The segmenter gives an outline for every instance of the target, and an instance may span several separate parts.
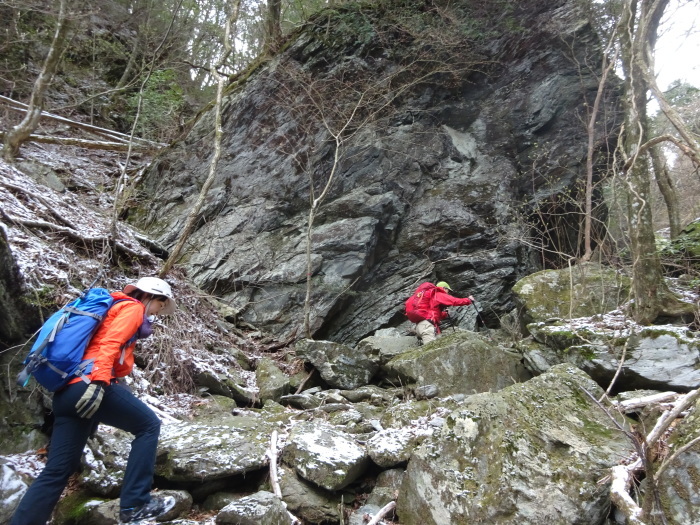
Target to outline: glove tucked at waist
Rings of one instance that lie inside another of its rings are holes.
[[[90,383],[81,397],[78,401],[75,406],[78,416],[84,418],[91,418],[96,412],[98,410],[104,395],[104,389],[105,383],[98,381]]]

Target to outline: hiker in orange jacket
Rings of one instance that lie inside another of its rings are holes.
[[[454,297],[450,295],[451,288],[448,283],[441,281],[436,284],[437,288],[436,292],[426,304],[421,304],[421,308],[418,312],[425,318],[416,324],[416,334],[423,344],[436,340],[440,333],[440,322],[448,317],[447,306],[462,306],[472,304],[475,299],[471,296],[462,299]]]
[[[156,451],[160,429],[160,420],[150,408],[135,396],[119,379],[129,374],[135,365],[133,351],[137,339],[142,339],[151,335],[151,316],[173,313],[176,307],[170,286],[163,280],[153,277],[145,277],[125,287],[123,292],[115,292],[111,294],[118,302],[111,307],[86,348],[83,359],[95,359],[89,379],[76,378],[54,393],[53,410],[55,417],[47,464],[23,497],[12,518],[10,525],[45,525],[71,474],[78,470],[83,449],[94,428],[101,422],[134,434],[120,495],[120,523],[126,523],[161,516],[174,505],[174,498],[152,498],[150,493],[155,466]]]

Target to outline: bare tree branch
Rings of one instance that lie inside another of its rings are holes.
[[[212,69],[212,73],[217,80],[217,90],[215,108],[215,125],[214,154],[210,163],[208,176],[203,185],[196,201],[189,213],[177,242],[158,275],[162,278],[167,274],[175,262],[179,258],[194,227],[209,190],[214,182],[219,159],[221,155],[221,145],[223,133],[222,126],[222,117],[223,95],[225,84],[227,77],[218,72],[223,67],[233,50],[231,42],[232,29],[235,35],[241,4],[241,0],[234,0],[234,6],[230,15],[227,19],[224,38],[224,52],[217,63]]]
[[[384,506],[366,525],[378,525],[381,520],[388,514],[394,510],[396,506],[396,501],[392,501]]]
[[[56,28],[53,40],[41,71],[35,82],[25,118],[5,135],[4,140],[3,156],[9,163],[15,158],[21,146],[36,129],[42,112],[44,95],[54,76],[56,69],[64,50],[68,25],[68,0],[60,0],[60,5]]]

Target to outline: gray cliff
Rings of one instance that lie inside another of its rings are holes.
[[[353,344],[380,328],[402,325],[402,303],[421,280],[447,280],[459,294],[477,296],[489,325],[514,307],[510,288],[542,261],[526,243],[534,208],[573,188],[584,174],[586,154],[586,103],[595,97],[599,40],[575,2],[560,1],[547,3],[525,2],[506,11],[497,6],[477,8],[467,2],[424,13],[423,6],[404,6],[396,13],[349,6],[318,16],[293,36],[283,52],[231,84],[224,102],[222,152],[215,178],[183,262],[190,277],[202,288],[230,303],[239,318],[284,339],[301,337],[307,268],[305,251],[311,184],[317,198],[333,166],[335,144],[323,123],[337,130],[348,109],[365,97],[343,143],[333,182],[313,224],[311,267],[313,282],[311,325],[315,337]],[[130,210],[130,219],[171,249],[207,175],[213,153],[212,110],[202,113],[187,135],[156,160],[141,182],[140,207]],[[551,232],[552,246],[566,252],[576,246],[576,221],[561,233]],[[574,211],[554,203],[541,219],[555,225],[555,214]],[[614,100],[606,102],[604,128],[614,128]]]

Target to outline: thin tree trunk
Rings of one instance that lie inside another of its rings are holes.
[[[35,82],[26,114],[23,120],[6,134],[4,142],[3,155],[8,162],[12,161],[17,155],[21,146],[36,129],[42,112],[45,92],[52,80],[65,47],[68,28],[68,0],[60,0],[59,11],[56,28],[52,43],[41,72]]]
[[[266,30],[265,39],[265,53],[274,53],[277,49],[281,36],[281,0],[267,0],[267,13],[265,23]]]
[[[153,72],[161,49],[163,48],[172,29],[177,15],[184,0],[179,0],[171,18],[170,23],[158,47],[154,52],[152,58],[148,71],[141,84],[139,91],[137,109],[130,135],[125,162],[121,165],[120,176],[116,184],[114,201],[112,209],[112,216],[110,228],[110,237],[116,240],[118,236],[117,226],[118,224],[118,212],[125,187],[126,176],[130,161],[133,148],[135,132],[140,118],[143,102],[143,94],[145,87]],[[108,253],[105,251],[103,258],[107,257]]]
[[[676,188],[667,168],[667,165],[662,152],[658,146],[654,146],[649,149],[656,181],[665,203],[668,215],[671,239],[676,239],[682,230],[680,207],[678,195]]]
[[[593,159],[595,151],[595,125],[601,102],[605,89],[609,72],[615,63],[615,59],[608,61],[608,55],[614,41],[614,35],[603,53],[603,69],[601,78],[599,82],[595,100],[590,114],[587,131],[588,137],[586,172],[585,209],[584,236],[584,254],[581,260],[585,262],[590,261],[592,254],[592,245],[591,241],[592,231],[592,212],[593,178]]]
[[[655,78],[653,74],[653,56],[649,50],[649,56],[650,71],[646,71],[646,79],[649,86],[662,111],[677,131],[690,150],[685,152],[696,165],[700,165],[700,145],[693,134],[689,130],[680,116],[677,112],[668,102],[658,86]]]
[[[131,7],[131,16],[139,21],[136,28],[137,32],[130,54],[128,63],[124,70],[120,79],[115,88],[120,89],[126,86],[129,82],[133,75],[132,73],[136,65],[138,57],[142,55],[141,51],[144,46],[146,39],[147,28],[149,27],[150,19],[152,10],[146,6],[139,0],[134,0]],[[145,19],[141,19],[144,11],[146,14]]]
[[[134,42],[130,54],[129,59],[120,79],[114,89],[120,89],[127,85],[132,75],[132,72],[135,66],[140,47],[141,47],[141,33],[139,29],[139,33],[134,40]]]
[[[165,277],[174,264],[179,258],[189,237],[193,231],[208,192],[214,182],[219,159],[221,155],[222,129],[222,109],[223,93],[227,77],[219,71],[225,64],[228,57],[232,52],[231,38],[232,28],[237,24],[241,0],[234,0],[234,8],[226,23],[224,39],[224,52],[216,65],[212,69],[212,73],[217,80],[217,90],[215,106],[215,121],[214,154],[209,167],[209,172],[196,201],[189,213],[182,231],[172,252],[159,273],[160,278]]]

